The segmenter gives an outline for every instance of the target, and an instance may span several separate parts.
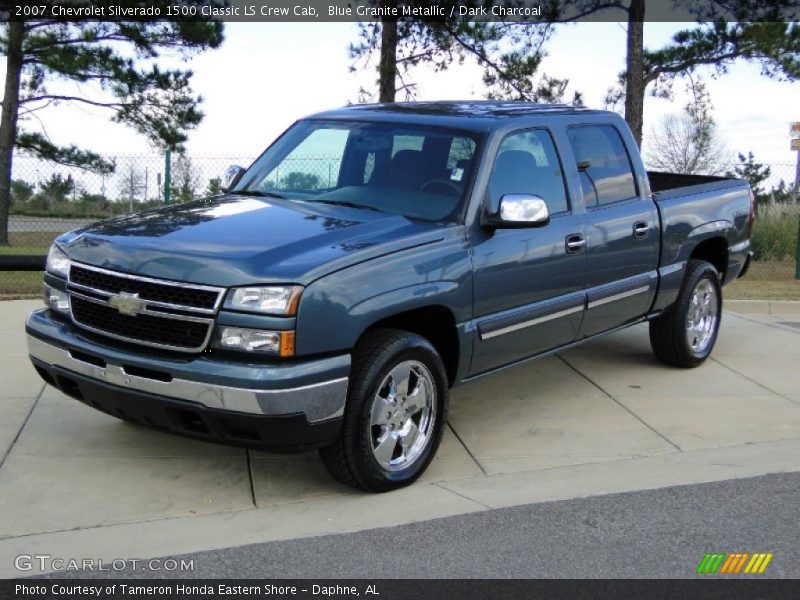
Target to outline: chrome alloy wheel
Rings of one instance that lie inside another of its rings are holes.
[[[373,454],[380,466],[387,471],[398,471],[407,468],[421,456],[433,435],[436,418],[436,390],[433,377],[427,367],[420,362],[408,359],[396,365],[383,380],[373,400],[370,423],[370,437]]]
[[[692,293],[687,313],[686,329],[687,341],[693,354],[703,355],[713,340],[717,325],[718,315],[718,302],[716,289],[708,279],[701,279]]]

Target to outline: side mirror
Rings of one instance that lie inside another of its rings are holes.
[[[498,213],[485,213],[483,220],[484,225],[496,228],[512,228],[539,227],[549,224],[550,216],[546,202],[542,197],[530,194],[507,194],[501,197]]]
[[[220,186],[221,190],[226,193],[228,192],[238,183],[245,171],[243,167],[236,165],[230,165],[224,172],[221,179]]]

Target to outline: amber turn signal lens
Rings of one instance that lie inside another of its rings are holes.
[[[295,331],[281,331],[280,350],[280,356],[284,357],[293,356],[295,353]]]

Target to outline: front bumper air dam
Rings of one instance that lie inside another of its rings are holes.
[[[30,358],[43,379],[69,396],[110,415],[143,425],[205,440],[281,452],[293,452],[326,445],[334,441],[339,434],[347,393],[350,355],[271,367],[217,360],[202,355],[191,361],[158,359],[104,345],[82,334],[74,325],[54,319],[45,311],[37,311],[30,316],[26,325]]]

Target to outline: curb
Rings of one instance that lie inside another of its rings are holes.
[[[725,309],[735,312],[745,314],[768,314],[773,315],[800,314],[800,301],[759,300],[725,300],[724,305]]]

